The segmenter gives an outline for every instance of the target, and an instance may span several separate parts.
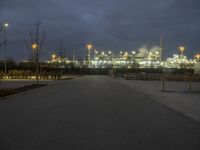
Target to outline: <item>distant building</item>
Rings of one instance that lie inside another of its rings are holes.
[[[195,59],[190,59],[190,60],[183,54],[184,48],[185,47],[180,47],[180,54],[174,54],[172,58],[167,58],[166,62],[160,57],[162,57],[160,47],[154,47],[150,49],[150,50],[145,47],[140,48],[138,52],[134,51],[129,52],[127,51],[121,51],[117,53],[114,53],[110,51],[100,51],[94,50],[92,54],[91,51],[90,53],[92,46],[88,45],[88,48],[86,52],[86,58],[84,61],[80,61],[73,59],[68,58],[60,57],[54,54],[52,54],[51,60],[47,62],[56,66],[64,66],[68,64],[73,64],[73,66],[77,67],[98,68],[188,68],[186,69],[195,68],[199,68],[198,66],[200,58],[200,55],[195,55]]]

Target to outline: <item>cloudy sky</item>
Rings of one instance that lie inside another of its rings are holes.
[[[47,33],[45,47],[48,51],[43,58],[48,58],[51,52],[55,51],[59,46],[60,40],[63,40],[64,45],[66,48],[68,55],[72,55],[72,51],[75,51],[77,55],[84,56],[84,48],[86,43],[90,42],[98,49],[112,50],[118,52],[121,50],[128,50],[137,49],[144,45],[154,46],[159,44],[159,37],[164,36],[165,58],[177,52],[177,48],[179,45],[183,45],[187,47],[186,54],[191,58],[195,53],[200,52],[200,0],[0,0],[0,21],[1,23],[5,21],[9,22],[10,26],[8,30],[8,37],[9,41],[8,46],[8,55],[17,60],[26,59],[28,56],[27,49],[24,41],[28,36],[28,32],[32,30],[33,26],[37,20],[41,20]],[[3,48],[0,48],[0,57],[3,57]]]

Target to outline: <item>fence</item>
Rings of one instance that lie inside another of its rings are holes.
[[[200,74],[160,74],[144,73],[132,73],[124,75],[125,79],[128,80],[153,80],[162,81],[162,91],[166,91],[166,82],[169,81],[182,81],[187,83],[189,93],[190,92],[192,92],[192,83],[195,82],[200,82]]]
[[[194,75],[185,75],[179,76],[181,75],[177,75],[171,76],[173,75],[163,76],[162,79],[162,91],[165,92],[166,90],[166,82],[169,81],[182,81],[187,82],[188,86],[188,92],[192,92],[192,83],[195,82],[199,82],[200,80],[200,76],[196,74],[192,74]]]

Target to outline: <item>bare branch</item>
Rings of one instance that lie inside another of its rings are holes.
[[[30,39],[31,43],[35,43],[34,36],[33,38],[33,33],[31,32],[29,32]]]

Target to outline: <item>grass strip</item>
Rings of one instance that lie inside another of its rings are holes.
[[[35,84],[30,84],[32,85],[27,85],[22,87],[16,88],[6,88],[0,89],[0,97],[3,97],[14,94],[26,91],[33,89],[39,88],[40,87],[47,86],[47,84],[37,84],[39,85]]]

